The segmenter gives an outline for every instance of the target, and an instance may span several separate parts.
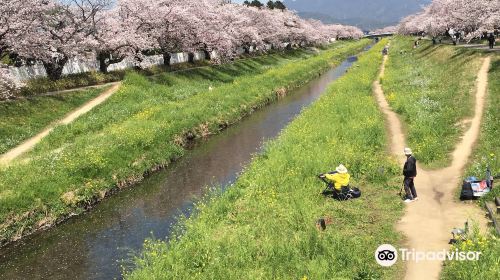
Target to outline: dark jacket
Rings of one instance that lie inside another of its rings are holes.
[[[411,156],[409,156],[406,161],[404,165],[403,174],[406,177],[416,177],[417,173],[416,166],[416,161],[415,157]]]

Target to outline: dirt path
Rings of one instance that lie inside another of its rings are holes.
[[[500,52],[500,48],[498,45],[491,49],[485,44],[472,44],[468,45],[461,45],[459,46],[464,48],[471,49],[475,49],[490,52]]]
[[[8,165],[10,162],[26,152],[30,150],[53,130],[56,126],[61,125],[66,125],[72,122],[79,117],[105,101],[115,93],[119,88],[122,83],[118,82],[97,97],[86,103],[68,114],[62,119],[50,125],[38,134],[27,140],[18,146],[10,150],[4,154],[0,156],[0,165]]]
[[[481,228],[486,228],[487,222],[482,211],[477,207],[456,201],[456,189],[459,184],[463,170],[472,151],[473,146],[478,138],[487,89],[487,76],[491,58],[487,57],[484,61],[478,74],[475,98],[475,113],[468,129],[453,153],[453,160],[450,166],[442,169],[429,171],[418,168],[418,175],[415,180],[419,200],[408,205],[404,216],[398,224],[397,229],[405,234],[407,238],[405,246],[409,249],[414,249],[418,251],[438,251],[449,248],[448,243],[451,237],[451,230],[456,227],[462,228],[467,219],[477,221]],[[405,160],[403,153],[406,141],[399,118],[391,109],[385,98],[380,84],[377,80],[374,84],[374,93],[378,103],[385,115],[391,140],[390,150],[393,155],[397,157],[402,166]],[[409,260],[406,264],[406,272],[405,279],[438,279],[442,266],[441,261],[422,261],[417,263]],[[387,57],[386,55],[383,62],[380,76],[383,76]]]

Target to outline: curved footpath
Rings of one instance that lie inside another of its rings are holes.
[[[477,222],[481,228],[485,228],[487,222],[482,211],[477,207],[457,202],[455,198],[456,194],[456,188],[459,184],[465,166],[472,152],[473,147],[478,138],[487,89],[488,72],[491,58],[486,57],[478,74],[475,98],[475,112],[470,126],[453,152],[452,164],[445,168],[437,170],[425,170],[418,167],[418,176],[414,180],[420,200],[408,205],[405,214],[397,226],[398,230],[404,233],[407,238],[405,244],[407,249],[419,251],[440,251],[449,249],[448,243],[451,237],[451,230],[456,227],[462,228],[466,220]],[[406,142],[401,123],[396,113],[392,111],[385,97],[379,80],[384,74],[385,65],[389,57],[385,56],[378,80],[374,82],[374,93],[378,103],[386,118],[390,140],[390,151],[399,161],[403,165],[405,161],[403,151]],[[407,261],[405,279],[438,279],[443,263],[437,261]]]
[[[34,136],[28,139],[18,146],[12,149],[0,156],[0,165],[7,165],[13,160],[30,150],[38,143],[50,133],[56,126],[61,125],[66,125],[72,123],[76,119],[82,115],[88,112],[105,101],[115,93],[119,88],[122,82],[118,82],[114,83],[111,83],[113,86],[95,98],[69,113],[66,117],[50,125],[40,132]]]

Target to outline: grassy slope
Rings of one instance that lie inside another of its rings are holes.
[[[240,62],[232,65],[186,71],[172,76],[165,74],[152,79],[134,73],[128,74],[121,89],[104,104],[70,125],[59,127],[39,144],[29,156],[31,160],[27,162],[21,161],[0,171],[0,242],[22,235],[60,219],[71,213],[81,213],[84,208],[100,199],[109,191],[141,179],[145,172],[168,163],[182,154],[184,150],[179,144],[186,139],[216,132],[227,125],[236,121],[253,110],[277,98],[276,90],[280,88],[291,88],[299,86],[329,68],[330,63],[338,64],[349,55],[359,52],[369,41],[340,43],[316,56],[296,57],[282,57],[280,62],[272,62],[281,59],[275,56]],[[215,88],[208,92],[210,84]]]
[[[480,137],[478,145],[475,150],[470,164],[465,175],[468,176],[472,175],[480,178],[484,178],[486,167],[490,166],[493,174],[500,174],[500,66],[500,56],[493,57],[489,75],[488,102]],[[469,243],[463,242],[455,247],[465,251],[476,251],[480,250],[482,253],[480,262],[448,262],[443,271],[442,278],[447,280],[458,279],[500,279],[500,239],[491,237],[485,238],[480,235],[474,235]],[[491,200],[496,196],[500,196],[500,189],[497,182],[496,186],[491,193],[482,200]]]
[[[386,72],[383,82],[384,89],[390,104],[398,114],[402,115],[407,128],[408,142],[413,149],[420,162],[431,167],[440,167],[450,162],[450,154],[462,132],[462,128],[457,123],[473,113],[472,98],[475,88],[476,76],[481,64],[481,55],[473,50],[467,50],[450,46],[434,46],[429,42],[424,42],[418,49],[412,49],[412,39],[405,37],[396,37],[392,44]]]
[[[232,83],[241,77],[248,78],[263,74],[271,68],[277,67],[295,61],[308,58],[312,55],[302,51],[296,51],[285,54],[277,54],[239,60],[234,63],[211,67],[203,67],[195,69],[188,69],[181,72],[173,73],[165,72],[151,77],[132,72],[127,75],[124,81],[125,90],[123,90],[103,106],[95,109],[95,114],[79,122],[75,122],[72,126],[60,127],[57,133],[52,134],[35,149],[35,155],[43,154],[53,148],[70,144],[81,138],[87,138],[89,131],[98,134],[132,118],[146,109],[158,105],[180,102],[201,93],[207,92],[210,86],[214,88]]]
[[[85,90],[43,97],[37,97],[6,102],[0,102],[0,154],[4,153],[10,149],[18,145],[24,140],[33,136],[48,125],[53,122],[63,117],[69,112],[82,105],[108,88],[105,88]]]
[[[391,181],[400,170],[385,154],[386,139],[383,118],[372,95],[372,83],[375,79],[381,62],[381,51],[384,41],[362,56],[356,66],[329,88],[326,94],[294,120],[278,139],[266,144],[264,153],[257,156],[238,181],[223,194],[211,196],[198,205],[198,213],[186,221],[170,243],[147,240],[143,253],[136,261],[137,269],[127,274],[128,279],[368,279],[393,278],[403,269],[400,265],[384,270],[374,260],[373,253],[380,244],[386,243],[398,244],[401,237],[392,227],[402,214],[402,204],[395,196],[396,188]],[[314,175],[334,169],[340,163],[345,163],[355,177],[353,185],[361,185],[363,195],[360,199],[344,202],[335,201],[318,194],[324,187]],[[317,232],[314,221],[321,216],[333,217],[333,224],[324,232]]]
[[[488,97],[486,105],[487,106],[483,120],[479,141],[470,164],[466,172],[465,176],[475,176],[478,178],[484,178],[487,166],[489,166],[493,175],[500,175],[500,54],[493,57],[488,79]],[[493,192],[488,196],[486,198],[491,200],[494,196],[500,196],[500,189],[497,181],[497,188],[494,188]]]

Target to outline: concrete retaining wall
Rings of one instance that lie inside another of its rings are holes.
[[[9,70],[13,76],[19,81],[25,81],[36,78],[48,76],[42,64],[39,63],[31,66],[13,67],[9,67]],[[96,60],[83,60],[73,59],[68,61],[63,70],[63,75],[83,73],[93,71],[99,71],[99,62]],[[140,67],[145,68],[157,65],[164,65],[164,60],[162,55],[154,55],[152,56],[146,56],[140,64]],[[112,64],[108,67],[108,71],[114,71],[132,68],[137,65],[133,58],[128,58],[118,63]],[[181,53],[172,53],[170,64],[175,64],[188,62],[189,55],[186,51]],[[194,60],[197,61],[205,59],[205,54],[202,52],[194,52]]]

